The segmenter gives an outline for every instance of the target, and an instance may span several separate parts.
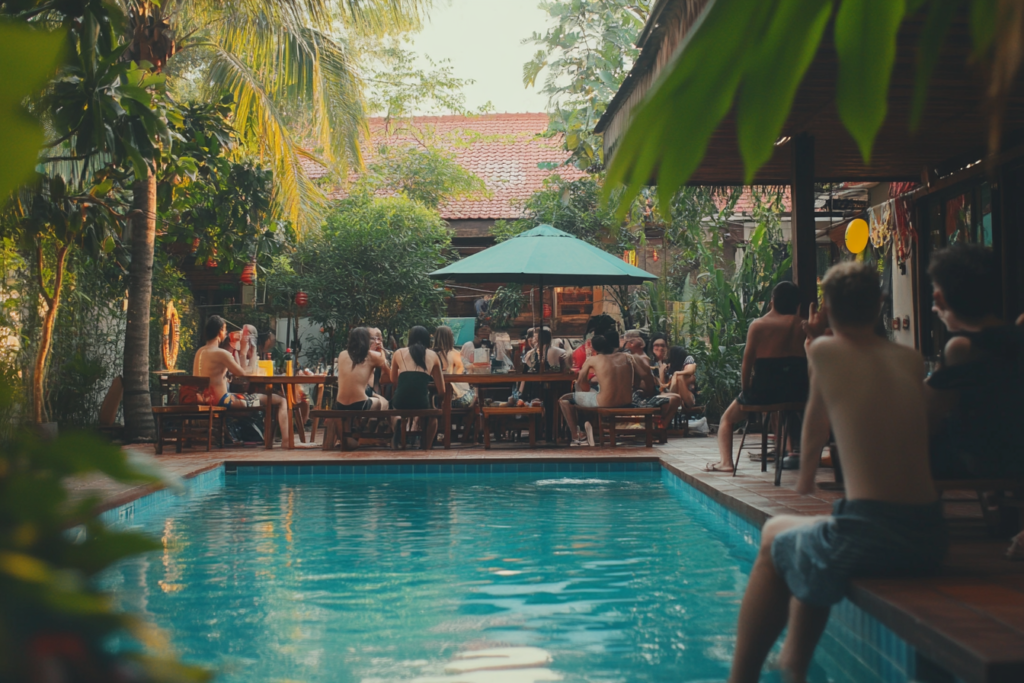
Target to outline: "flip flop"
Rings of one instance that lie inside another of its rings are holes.
[[[733,468],[726,469],[723,467],[721,467],[719,463],[707,463],[705,467],[705,472],[726,473],[730,474],[734,472]]]

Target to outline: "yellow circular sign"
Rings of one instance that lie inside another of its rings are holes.
[[[869,228],[867,222],[862,219],[858,218],[853,220],[849,223],[845,233],[845,243],[847,247],[852,253],[857,254],[861,253],[867,246],[869,238]]]

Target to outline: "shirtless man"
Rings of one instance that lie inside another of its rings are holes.
[[[619,346],[619,336],[616,330],[610,329],[601,334],[595,334],[591,340],[596,355],[587,358],[580,369],[574,393],[564,395],[559,400],[560,407],[571,430],[575,431],[574,444],[579,446],[587,443],[591,446],[595,445],[592,427],[588,421],[585,425],[585,436],[579,431],[576,406],[587,407],[627,407],[632,405],[632,392],[634,381],[635,369],[629,355],[616,353]],[[592,371],[600,387],[600,391],[592,391],[590,376]]]
[[[210,377],[210,387],[217,405],[232,407],[245,407],[257,401],[262,405],[266,398],[264,394],[250,394],[246,395],[229,393],[226,375],[229,371],[235,378],[246,377],[246,371],[236,361],[231,352],[221,349],[220,345],[227,336],[226,321],[219,316],[213,315],[207,320],[205,328],[206,344],[197,350],[193,364],[193,376]],[[287,440],[290,427],[286,398],[275,394],[272,398],[272,403],[275,408],[283,439]]]
[[[770,310],[767,314],[751,323],[748,330],[741,369],[741,394],[727,409],[721,418],[718,430],[719,462],[707,464],[707,471],[733,472],[733,434],[736,423],[744,419],[740,404],[757,405],[806,400],[806,356],[804,348],[805,335],[801,327],[802,321],[798,314],[800,303],[800,289],[792,282],[784,281],[777,284],[773,290]],[[759,366],[759,372],[755,373],[755,366]],[[773,359],[765,364],[764,359]]]
[[[825,302],[821,314],[812,309],[809,334],[823,329],[826,315],[834,336],[821,336],[808,343],[810,391],[803,428],[803,452],[796,492],[809,495],[815,488],[815,472],[831,426],[843,459],[846,499],[837,501],[831,516],[777,516],[763,526],[760,548],[741,607],[730,683],[757,682],[765,658],[788,620],[788,632],[779,660],[785,681],[803,682],[815,648],[828,620],[830,607],[844,598],[852,578],[924,575],[937,569],[945,553],[946,539],[941,508],[930,476],[927,449],[927,414],[923,383],[923,361],[916,351],[878,337],[874,331],[881,299],[877,272],[863,263],[847,262],[833,267],[822,281]]]

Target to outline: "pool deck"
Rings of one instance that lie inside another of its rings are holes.
[[[1008,541],[987,537],[977,504],[967,500],[946,504],[946,515],[950,521],[952,544],[941,575],[933,578],[910,580],[866,580],[855,583],[850,599],[909,643],[919,654],[917,679],[921,681],[952,681],[944,671],[931,671],[934,662],[966,682],[1019,683],[1024,680],[1024,562],[1012,562],[1003,557]],[[737,476],[704,472],[704,464],[718,460],[715,438],[671,438],[668,444],[648,449],[637,446],[613,448],[529,448],[519,444],[500,445],[489,451],[477,446],[428,451],[366,449],[348,453],[322,451],[317,443],[290,450],[266,450],[261,447],[186,451],[155,456],[167,470],[186,478],[226,463],[271,463],[282,464],[379,461],[438,462],[595,458],[610,459],[657,458],[679,477],[718,502],[756,524],[779,514],[815,515],[828,514],[839,493],[820,489],[809,497],[794,492],[796,472],[784,471],[781,488],[773,486],[774,465],[764,474],[745,454]],[[155,490],[153,486],[128,486],[100,478],[73,481],[68,485],[76,495],[94,494],[103,498],[102,509],[111,509]],[[833,470],[822,467],[818,474],[818,482],[832,482]],[[133,446],[135,450],[152,455],[153,447]]]

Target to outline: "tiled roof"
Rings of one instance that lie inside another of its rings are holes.
[[[561,138],[541,138],[537,136],[546,130],[549,116],[545,113],[495,114],[476,116],[445,116],[415,117],[412,123],[433,145],[451,151],[459,164],[482,179],[493,196],[484,198],[456,200],[439,208],[443,219],[450,220],[477,219],[515,219],[522,215],[522,202],[540,189],[545,178],[556,174],[571,181],[587,175],[573,166],[559,166],[554,169],[540,169],[537,165],[544,162],[562,163],[568,155],[561,147]],[[375,148],[386,139],[391,144],[414,141],[408,133],[395,133],[385,129],[385,119],[371,117],[369,124],[371,135],[370,144],[364,144],[365,163],[372,163]],[[308,174],[313,179],[325,176],[327,171],[314,162],[304,162]],[[344,196],[344,190],[340,188],[330,194],[334,197]]]

